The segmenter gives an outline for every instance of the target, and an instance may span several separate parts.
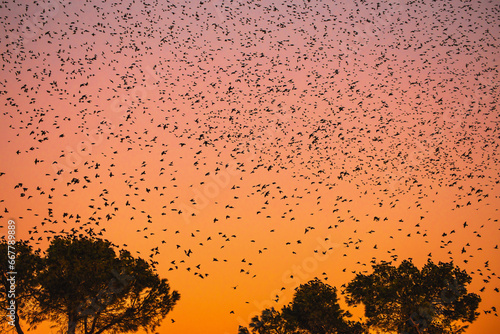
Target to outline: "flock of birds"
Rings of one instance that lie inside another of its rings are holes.
[[[241,290],[247,279],[257,280],[274,266],[269,260],[286,254],[292,259],[340,253],[341,273],[369,272],[368,265],[384,259],[396,263],[403,254],[414,255],[403,245],[414,242],[437,262],[451,260],[480,278],[479,292],[493,294],[483,313],[497,315],[494,298],[498,299],[498,278],[499,158],[500,130],[498,112],[499,6],[493,1],[474,2],[380,1],[325,2],[315,1],[132,1],[119,3],[54,1],[28,4],[11,1],[2,2],[1,76],[0,85],[2,141],[0,173],[2,220],[17,219],[22,233],[37,246],[45,247],[56,234],[92,235],[111,239],[119,247],[134,248],[154,266],[170,275],[188,275],[205,280],[218,280],[217,272],[236,272],[246,277],[229,284],[231,290]],[[284,281],[297,280],[297,274],[288,273]],[[329,273],[317,274],[328,280]],[[292,285],[280,289],[293,291]]]

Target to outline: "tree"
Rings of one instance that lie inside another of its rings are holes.
[[[85,237],[66,236],[54,238],[46,252],[44,269],[39,275],[41,287],[39,314],[40,318],[34,319],[35,323],[41,320],[43,315],[65,327],[68,334],[73,334],[77,331],[87,334],[114,333],[121,333],[143,329],[149,332],[155,329],[180,298],[176,290],[171,292],[166,279],[160,279],[147,262],[139,258],[133,258],[128,251],[120,250],[117,256],[109,241]]]
[[[20,240],[10,244],[4,237],[0,241],[0,269],[1,273],[0,292],[0,312],[2,319],[7,319],[14,324],[14,328],[18,334],[24,333],[21,327],[20,319],[25,320],[31,317],[36,307],[36,298],[39,290],[39,286],[37,274],[41,269],[42,263],[39,250],[34,251],[27,241]],[[1,322],[7,326],[12,327],[4,321]],[[12,267],[10,267],[9,259],[12,263]],[[13,300],[14,307],[10,306]],[[8,274],[14,272],[17,274]]]
[[[471,277],[452,263],[443,263],[435,264],[429,260],[420,271],[411,261],[405,260],[397,268],[387,263],[373,265],[373,273],[369,275],[359,274],[346,287],[348,305],[363,303],[365,307],[365,315],[368,320],[367,324],[386,332],[409,333],[461,333],[469,326],[461,326],[456,322],[473,322],[478,316],[477,309],[481,298],[473,293],[467,293],[466,285],[471,282]]]
[[[273,308],[263,310],[260,316],[255,316],[249,326],[250,330],[245,327],[239,326],[239,334],[260,334],[328,334],[347,333],[352,334],[363,333],[363,327],[360,323],[346,320],[351,316],[349,312],[344,311],[340,308],[335,288],[328,285],[316,278],[298,287],[294,295],[292,302],[282,308],[281,312],[277,311]]]
[[[316,278],[300,286],[296,290],[292,303],[283,309],[283,313],[288,322],[296,324],[297,328],[309,331],[310,333],[319,334],[352,333],[358,333],[362,332],[362,326],[358,323],[353,322],[346,320],[352,315],[347,311],[343,311],[338,303],[336,288],[322,282]]]
[[[252,318],[252,321],[249,325],[253,333],[264,334],[287,334],[291,333],[290,325],[286,322],[281,313],[273,308],[263,310],[260,317],[256,316]]]
[[[260,316],[253,317],[249,325],[250,331],[247,327],[239,326],[238,334],[251,334],[249,333],[258,334],[310,334],[310,332],[298,328],[295,323],[291,322],[283,316],[283,313],[274,309],[275,308],[270,308],[262,311]]]

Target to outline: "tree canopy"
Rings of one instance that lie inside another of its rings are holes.
[[[248,334],[251,332],[255,334],[303,334],[314,333],[312,334],[362,333],[363,329],[362,325],[357,322],[347,320],[351,315],[348,311],[343,311],[338,303],[336,288],[324,283],[317,278],[301,285],[296,290],[292,302],[282,308],[281,312],[277,311],[273,308],[263,310],[260,317],[258,316],[254,317],[249,325],[250,330],[245,327],[239,327],[239,334]]]
[[[69,334],[80,333],[89,334],[134,332],[141,329],[147,332],[153,331],[173,308],[180,297],[179,292],[171,290],[167,280],[158,276],[149,263],[142,259],[133,257],[127,250],[121,250],[117,253],[110,242],[102,239],[86,237],[66,236],[58,236],[52,240],[43,258],[39,258],[39,252],[33,253],[26,242],[20,242],[17,250],[19,259],[17,268],[19,279],[24,279],[23,283],[18,285],[19,301],[18,305],[20,314],[33,327],[46,319],[58,323],[62,331]],[[6,303],[6,296],[2,293],[2,303]],[[3,279],[7,270],[2,267]],[[6,290],[2,281],[2,292]],[[19,327],[16,332],[22,333]],[[8,261],[2,261],[3,266]]]
[[[336,288],[324,283],[317,278],[300,286],[296,291],[292,303],[284,308],[283,312],[285,316],[291,323],[295,323],[296,327],[317,334],[350,333],[354,333],[353,323],[346,321],[352,315],[347,311],[343,311],[338,303]]]
[[[1,274],[0,295],[0,314],[2,319],[6,319],[9,313],[8,308],[10,300],[14,300],[15,304],[14,316],[12,320],[15,328],[18,334],[24,333],[21,327],[20,319],[26,320],[32,316],[36,306],[36,297],[39,289],[38,278],[37,276],[42,267],[42,261],[39,250],[35,250],[29,245],[27,241],[16,241],[11,250],[15,255],[14,266],[15,270],[10,270],[9,265],[9,246],[6,239],[2,238],[0,241],[0,270]],[[15,293],[9,297],[10,285],[10,276],[8,272],[16,271],[15,278]],[[10,326],[5,321],[1,323]]]
[[[283,334],[294,333],[294,329],[285,320],[281,312],[278,311],[273,308],[269,308],[262,311],[261,315],[253,317],[252,321],[249,325],[253,333],[264,334]],[[240,327],[239,332],[241,334],[250,334],[249,330],[245,327]]]
[[[368,326],[384,330],[383,332],[412,333],[459,333],[468,327],[459,323],[464,322],[473,322],[478,315],[477,309],[481,298],[473,293],[467,293],[466,285],[471,282],[471,277],[464,271],[450,263],[443,263],[435,264],[429,260],[420,271],[411,261],[405,260],[397,268],[387,263],[373,265],[374,272],[368,275],[358,274],[346,287],[348,305],[363,303],[365,307],[365,314]]]

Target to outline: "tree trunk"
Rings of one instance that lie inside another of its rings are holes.
[[[17,298],[14,298],[15,304],[14,317],[14,326],[16,330],[17,334],[24,334],[24,333],[21,327],[18,312],[18,302]],[[9,296],[8,295],[8,291],[10,290],[10,284],[7,280],[7,275],[8,274],[4,273],[1,278],[1,285],[2,283],[4,290],[5,288],[5,297]]]
[[[21,327],[20,322],[20,321],[17,309],[17,302],[16,305],[15,314],[15,318],[14,322],[17,333],[18,334],[24,334],[24,333]]]
[[[75,334],[76,330],[76,317],[72,314],[68,314],[68,327],[67,334]]]

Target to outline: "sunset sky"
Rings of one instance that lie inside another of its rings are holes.
[[[16,221],[18,239],[31,239],[34,246],[45,250],[54,234],[92,230],[135,255],[158,263],[156,269],[182,297],[157,331],[161,334],[233,334],[266,307],[280,308],[291,301],[295,287],[317,277],[340,290],[359,272],[370,273],[372,264],[390,260],[395,266],[408,257],[420,268],[430,257],[435,263],[452,261],[473,276],[469,291],[481,295],[480,315],[466,333],[495,333],[498,329],[500,251],[499,76],[500,4],[497,0],[485,1],[225,1],[9,1],[1,3],[0,152],[0,231],[6,236],[8,219]],[[349,308],[357,321],[362,315],[362,308]],[[52,333],[48,323],[35,332]]]

